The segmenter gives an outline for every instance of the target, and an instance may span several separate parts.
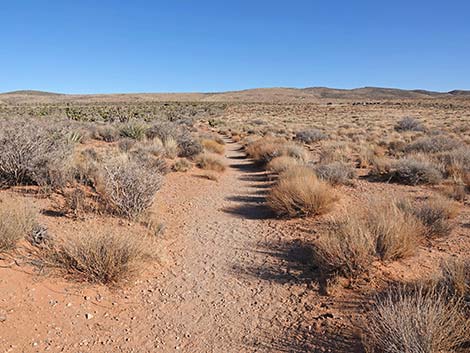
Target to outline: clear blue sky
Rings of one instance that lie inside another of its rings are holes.
[[[439,90],[470,89],[470,0],[282,0],[201,0],[135,1],[85,0],[6,0],[0,2],[0,91],[35,89],[71,93],[220,91],[259,87],[285,86],[292,87],[324,86],[344,88],[379,86]]]

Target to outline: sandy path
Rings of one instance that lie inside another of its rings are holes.
[[[285,248],[286,239],[294,239],[292,232],[287,236],[279,225],[283,223],[272,219],[262,202],[269,187],[265,172],[255,167],[245,156],[239,144],[227,141],[225,157],[228,167],[217,182],[200,178],[202,171],[196,170],[189,174],[177,173],[169,176],[168,181],[159,194],[155,210],[169,228],[158,242],[162,247],[162,263],[151,267],[134,283],[112,290],[99,286],[94,286],[35,275],[22,268],[3,269],[0,281],[0,352],[132,352],[299,352],[310,351],[308,326],[312,324],[311,315],[314,305],[317,314],[329,309],[322,306],[316,291],[308,287],[309,281],[303,277],[307,267],[300,262],[306,251],[291,242]]]
[[[294,291],[288,275],[277,272],[282,266],[278,262],[286,261],[267,250],[265,244],[280,240],[283,235],[271,225],[266,209],[262,204],[268,183],[264,172],[258,169],[245,157],[238,144],[227,142],[226,157],[228,169],[217,183],[211,182],[209,192],[187,201],[187,209],[180,214],[176,213],[180,225],[178,240],[172,243],[172,255],[176,262],[162,281],[160,276],[147,285],[159,289],[143,293],[143,302],[152,304],[145,307],[146,316],[133,325],[132,331],[142,337],[132,339],[144,343],[136,351],[147,350],[197,352],[230,352],[283,350],[282,343],[285,331],[298,320],[298,305],[306,285],[297,285]],[[269,269],[277,267],[275,275]]]

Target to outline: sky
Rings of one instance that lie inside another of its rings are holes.
[[[306,87],[321,86],[344,88],[371,86],[437,90],[470,89],[470,0],[464,0],[283,0],[196,0],[132,0],[82,0],[76,1],[58,0],[1,0],[0,5],[0,92],[29,89],[68,93],[185,92],[211,92],[263,87]]]

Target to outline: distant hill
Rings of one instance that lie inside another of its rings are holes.
[[[2,95],[20,95],[39,96],[60,96],[64,94],[50,92],[34,90],[18,90],[16,91],[7,92],[3,93],[0,93]]]
[[[0,93],[0,102],[9,104],[32,103],[54,103],[79,101],[84,102],[100,102],[147,101],[224,102],[259,102],[278,103],[313,102],[324,99],[374,100],[453,98],[470,98],[470,91],[458,90],[447,92],[436,92],[424,90],[407,90],[391,88],[367,87],[352,89],[338,89],[322,87],[294,88],[259,88],[235,91],[208,93],[146,93],[124,94],[89,94],[85,95],[65,94],[28,90]]]

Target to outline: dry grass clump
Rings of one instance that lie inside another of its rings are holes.
[[[327,184],[319,180],[311,169],[306,167],[294,167],[281,174],[278,181],[270,191],[267,197],[267,205],[275,212],[277,216],[290,218],[320,215],[329,212],[333,205],[338,199],[332,188]]]
[[[470,188],[470,147],[461,147],[461,148],[439,154],[437,155],[437,159],[443,166],[444,171],[447,177],[449,177],[467,186],[465,187]]]
[[[399,121],[395,126],[395,130],[398,131],[424,131],[425,129],[421,122],[414,118],[410,117],[405,117]]]
[[[275,173],[280,174],[292,168],[301,164],[301,162],[297,159],[292,157],[286,156],[281,156],[273,159],[269,162],[266,168],[269,171]]]
[[[470,309],[470,259],[446,259],[441,264],[441,273],[436,284],[438,288],[446,293],[449,298],[463,298],[469,309]]]
[[[425,234],[427,238],[437,238],[449,235],[453,227],[449,221],[457,216],[459,212],[459,207],[457,203],[442,197],[434,197],[423,204],[417,207],[408,206],[409,212],[415,215],[422,223],[425,227]]]
[[[319,155],[319,162],[323,164],[327,164],[335,162],[339,162],[348,163],[350,160],[351,153],[351,149],[348,144],[343,142],[334,141],[332,142],[328,142],[323,144]]]
[[[353,278],[368,271],[375,256],[375,240],[372,234],[363,220],[353,214],[339,220],[332,220],[329,224],[328,231],[321,235],[314,245],[313,250],[313,261],[315,265],[319,267],[324,275],[329,276],[340,275]]]
[[[173,164],[172,169],[177,172],[186,172],[192,168],[192,163],[190,162],[186,159],[179,159]]]
[[[376,240],[376,251],[382,260],[393,260],[410,256],[414,254],[418,247],[425,230],[422,224],[413,214],[402,209],[400,206],[401,201],[397,200],[373,200],[369,205],[367,215],[367,225]]]
[[[223,144],[220,143],[214,140],[208,139],[203,139],[202,138],[201,143],[206,151],[219,154],[223,154],[225,149]]]
[[[404,353],[402,352],[421,353],[457,352],[470,340],[470,317],[466,312],[461,299],[449,300],[445,294],[435,289],[430,290],[422,286],[418,286],[412,289],[399,287],[389,291],[384,295],[378,298],[372,310],[367,316],[367,344],[370,352]]]
[[[151,244],[146,240],[127,233],[105,233],[93,231],[86,234],[74,234],[61,239],[54,238],[50,240],[39,249],[37,253],[41,260],[50,266],[56,267],[82,279],[89,282],[107,284],[114,284],[124,279],[127,279],[138,271],[141,264],[152,255],[151,250]]]
[[[71,164],[73,149],[73,144],[69,142],[64,134],[60,131],[50,129],[35,121],[12,121],[3,121],[0,125],[0,186],[27,185],[31,184],[51,188],[57,188],[64,187],[71,178]]]
[[[105,164],[98,184],[97,189],[106,205],[115,213],[130,218],[136,218],[152,204],[155,194],[160,188],[162,180],[162,174],[156,169],[147,163],[137,160],[124,157],[112,159]]]
[[[320,164],[312,167],[315,173],[319,178],[328,182],[331,184],[336,184],[351,185],[352,181],[356,176],[354,168],[350,165],[342,162],[334,162],[327,164]]]
[[[309,144],[317,142],[325,139],[329,137],[326,134],[320,130],[316,129],[310,129],[306,130],[303,130],[296,133],[295,138],[295,139],[304,143]]]
[[[417,140],[406,147],[406,152],[411,153],[435,153],[447,151],[458,148],[461,144],[460,142],[447,136],[443,135],[437,135],[435,136],[423,137]]]
[[[30,234],[36,224],[35,213],[31,207],[28,207],[17,200],[8,201],[0,199],[0,252],[12,250],[16,248],[18,242]]]
[[[285,139],[268,136],[254,141],[255,142],[249,142],[246,148],[246,152],[251,158],[260,163],[266,164],[273,159],[282,155],[282,148],[286,143]]]
[[[211,170],[221,172],[225,171],[226,167],[224,160],[218,155],[216,154],[206,153],[202,153],[196,157],[195,160],[197,166],[202,169],[207,170]]]

